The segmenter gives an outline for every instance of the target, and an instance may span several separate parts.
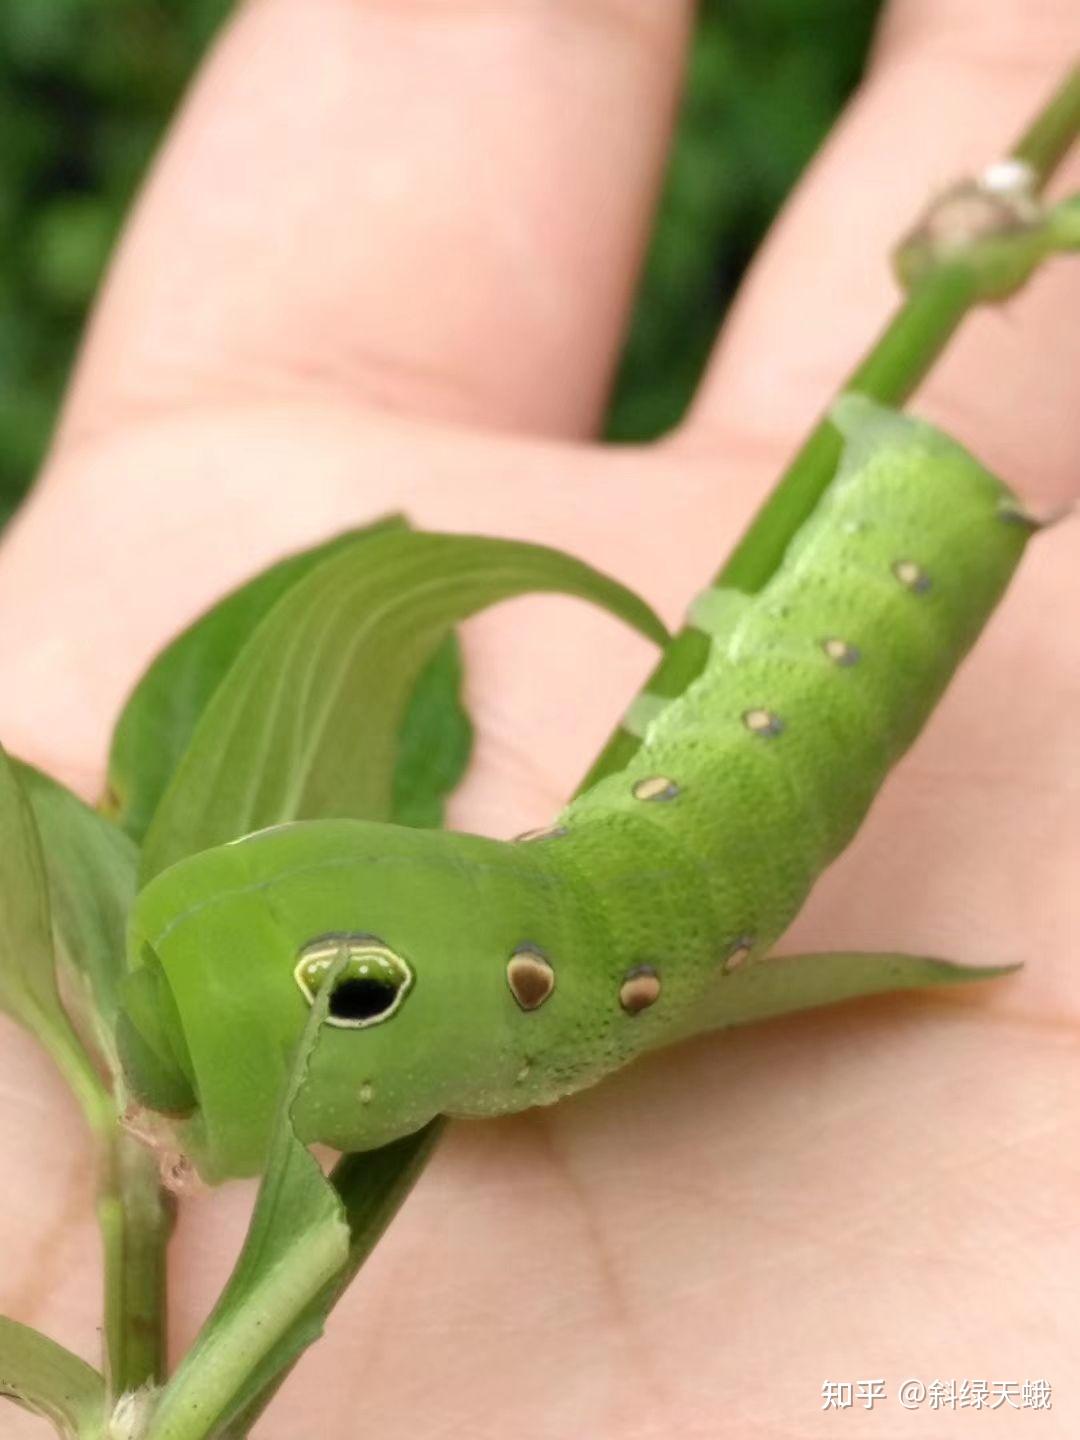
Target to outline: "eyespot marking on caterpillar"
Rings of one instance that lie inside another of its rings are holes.
[[[777,736],[784,731],[784,723],[779,716],[764,708],[755,708],[743,712],[742,720],[747,729],[758,736],[769,737]]]
[[[506,975],[508,985],[515,1001],[523,1011],[534,1011],[545,1003],[555,989],[555,973],[550,961],[544,953],[533,946],[521,946],[513,952],[507,964]]]
[[[861,652],[857,647],[837,637],[829,637],[821,642],[825,655],[839,667],[844,668],[856,665],[861,660]]]
[[[334,933],[316,937],[302,948],[293,973],[298,987],[309,1005],[313,1004],[328,974],[345,952],[347,959],[337,977],[326,1017],[326,1024],[340,1028],[361,1029],[383,1022],[396,1012],[412,987],[414,975],[407,962],[376,937],[366,934]]]
[[[374,1095],[374,1088],[370,1081],[365,1081],[359,1086],[358,1095],[359,1100],[362,1105],[367,1105],[372,1102]]]
[[[738,938],[733,944],[722,964],[722,970],[724,974],[729,974],[739,968],[745,963],[752,951],[754,940],[753,936],[745,935]]]
[[[554,824],[549,826],[528,830],[513,837],[513,843],[526,843],[537,842],[547,839],[565,837],[569,832],[568,827],[561,825]]]
[[[923,594],[930,590],[932,583],[931,579],[916,562],[905,559],[896,561],[892,566],[892,571],[896,579],[906,588],[916,594]]]
[[[632,788],[632,794],[635,799],[646,802],[660,802],[675,799],[680,793],[680,788],[677,782],[667,777],[657,775],[644,778],[636,782]]]
[[[635,1015],[650,1007],[659,999],[661,991],[661,979],[655,967],[648,965],[640,965],[628,971],[623,980],[619,992],[619,1004],[628,1015]]]

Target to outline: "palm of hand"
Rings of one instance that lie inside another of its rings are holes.
[[[647,1060],[594,1092],[512,1121],[456,1127],[363,1278],[258,1432],[267,1440],[313,1433],[595,1435],[827,1434],[835,1419],[820,1410],[823,1380],[931,1378],[1050,1379],[1061,1389],[1050,1421],[1068,1434],[1076,1301],[1059,1280],[1080,1258],[1063,1222],[1075,1207],[1077,1170],[1061,1133],[1080,1093],[1075,1030],[1080,1003],[1070,956],[1080,842],[1073,801],[1080,667],[1062,614],[1076,613],[1076,523],[1039,538],[1014,589],[928,731],[884,793],[858,842],[819,887],[784,948],[891,947],[987,962],[1027,959],[1023,975],[969,991],[871,1002],[699,1041]],[[107,427],[94,423],[115,379],[101,357],[134,353],[122,271],[79,385],[50,475],[4,549],[0,588],[3,738],[11,747],[92,791],[116,704],[152,648],[202,603],[270,557],[392,507],[425,525],[523,536],[561,545],[618,574],[673,619],[737,534],[796,434],[868,333],[865,313],[837,319],[839,353],[818,358],[808,385],[786,337],[815,323],[815,304],[790,266],[834,170],[851,174],[841,140],[774,244],[773,260],[732,324],[739,371],[718,364],[687,431],[661,448],[617,453],[514,437],[492,430],[361,407],[321,379],[267,391],[216,383],[174,405],[115,407]],[[470,704],[482,738],[477,763],[454,807],[454,824],[504,835],[544,821],[576,781],[650,661],[643,644],[572,602],[529,599],[469,626]],[[47,1065],[19,1033],[4,1031],[2,1122],[12,1156],[1,1208],[10,1257],[2,1308],[93,1355],[98,1302],[87,1145]],[[1023,407],[1027,326],[1064,357],[1077,342],[1053,321],[1068,282],[1054,278],[1018,310],[1016,326],[958,350],[928,410],[970,420],[973,441],[1021,489],[1063,494],[1078,435],[1070,409],[1052,409],[1038,468],[1016,469],[1024,425],[977,411],[996,355],[1010,354]],[[234,1186],[189,1207],[176,1247],[177,1332],[184,1342],[219,1285],[241,1233],[249,1193]],[[893,1397],[875,1418],[876,1433],[902,1435],[912,1423]],[[771,396],[770,441],[762,441],[762,387],[788,382],[782,409]],[[972,1411],[949,1416],[949,1435],[988,1422]],[[572,395],[549,430],[578,429]],[[445,399],[429,393],[402,411],[446,411]],[[138,286],[138,232],[126,282]],[[595,360],[581,382],[600,392]],[[1057,401],[1043,374],[1043,406]]]

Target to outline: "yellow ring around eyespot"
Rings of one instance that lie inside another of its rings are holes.
[[[317,977],[312,970],[327,972],[340,960],[342,947],[347,947],[348,957],[337,981],[370,977],[359,973],[361,966],[375,966],[387,974],[386,985],[396,982],[393,1002],[377,1015],[366,1019],[351,1019],[327,1014],[325,1023],[336,1028],[359,1029],[382,1023],[398,1010],[412,987],[415,979],[414,972],[405,960],[377,937],[341,933],[316,937],[303,946],[293,972],[294,979],[307,1003],[312,1006],[321,986],[312,983]]]

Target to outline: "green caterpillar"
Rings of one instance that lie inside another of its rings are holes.
[[[708,666],[677,700],[641,696],[626,721],[642,738],[632,763],[579,797],[545,830],[508,842],[343,819],[279,826],[185,860],[155,879],[137,899],[131,935],[131,972],[119,1041],[132,1091],[148,1106],[174,1115],[182,1144],[208,1179],[259,1170],[279,1094],[312,998],[333,969],[329,1021],[293,1115],[301,1138],[355,1151],[378,1146],[416,1130],[436,1115],[489,1116],[548,1102],[593,1083],[642,1052],[698,1032],[861,994],[991,973],[918,957],[849,954],[770,958],[769,951],[801,906],[814,880],[852,837],[889,769],[912,741],[1007,585],[1033,527],[1008,491],[959,446],[929,426],[849,395],[832,414],[846,442],[836,479],[766,587],[755,595],[709,589],[693,604],[689,621],[712,638]]]

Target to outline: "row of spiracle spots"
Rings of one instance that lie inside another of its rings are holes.
[[[534,944],[524,944],[515,949],[507,962],[506,973],[507,984],[518,1007],[525,1012],[536,1012],[549,1000],[556,988],[556,972],[550,956]],[[661,998],[662,982],[660,968],[651,964],[639,964],[628,969],[619,983],[618,1002],[624,1013],[634,1016],[651,1007]],[[721,965],[722,973],[729,974],[740,968],[752,953],[754,938],[747,933],[737,937],[726,949]]]
[[[555,993],[555,970],[549,957],[535,946],[527,945],[516,948],[507,964],[507,983],[516,1002],[523,1011],[536,1011]],[[618,1003],[627,1015],[636,1015],[653,1006],[661,998],[662,982],[658,968],[644,963],[628,970],[620,981]],[[684,791],[677,779],[659,773],[634,780],[630,790],[634,799],[645,804],[668,803],[678,798]],[[742,712],[741,721],[748,732],[764,740],[782,735],[786,727],[781,715],[766,707],[752,707]],[[829,636],[820,641],[821,652],[839,669],[857,666],[862,657],[860,649],[839,636]],[[892,573],[901,585],[916,595],[926,593],[931,587],[930,577],[912,560],[899,560],[892,567]],[[729,974],[740,968],[752,954],[753,936],[742,935],[731,944],[722,962],[722,973]],[[567,825],[556,824],[527,831],[515,837],[516,843],[532,843],[565,837],[569,832]]]
[[[647,803],[666,802],[676,799],[683,791],[677,779],[658,774],[640,778],[633,782],[631,792],[636,800]],[[771,738],[782,734],[786,727],[783,718],[768,707],[752,707],[742,712],[741,721],[748,731],[761,738]],[[830,634],[819,642],[821,651],[837,668],[850,668],[859,664],[863,656],[860,648],[841,637]],[[909,559],[902,559],[894,562],[890,569],[898,582],[912,594],[926,594],[932,586],[931,578],[919,564]],[[515,837],[515,842],[531,842],[563,837],[569,833],[565,825],[552,825],[527,831]]]

